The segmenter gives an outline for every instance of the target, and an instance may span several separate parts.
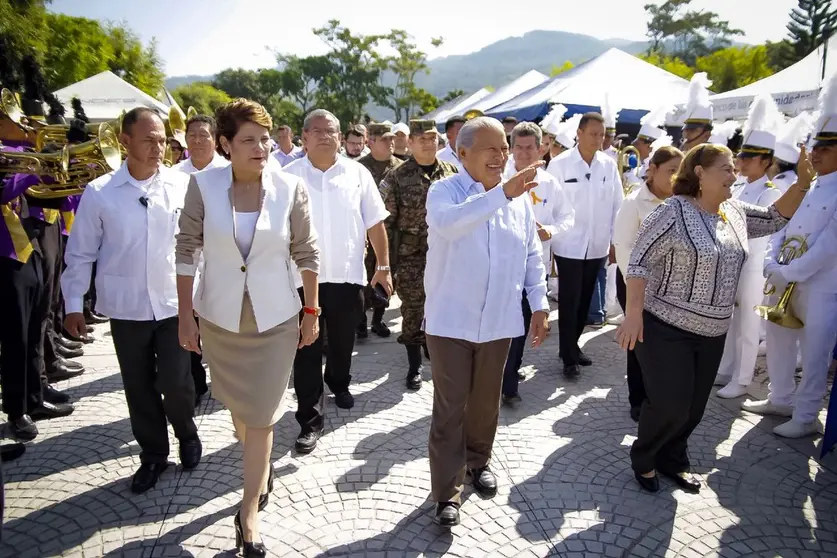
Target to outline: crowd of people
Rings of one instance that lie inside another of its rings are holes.
[[[688,438],[700,421],[714,384],[723,383],[720,397],[742,397],[753,375],[763,325],[752,307],[777,305],[788,285],[795,285],[790,306],[805,328],[765,323],[770,399],[741,404],[746,411],[789,417],[775,434],[795,438],[816,433],[837,326],[837,191],[829,186],[837,175],[837,76],[823,89],[819,119],[784,121],[771,98],[758,98],[742,131],[741,148],[733,154],[719,130],[698,76],[689,99],[679,150],[653,110],[633,142],[638,164],[624,167],[615,111],[609,107],[564,119],[566,107],[557,107],[539,124],[480,116],[451,118],[443,124],[448,146],[442,148],[436,121],[416,119],[404,124],[343,125],[331,112],[319,108],[305,115],[299,147],[289,126],[278,126],[257,102],[241,99],[187,120],[184,138],[172,138],[161,115],[148,108],[135,108],[122,117],[119,139],[126,162],[85,185],[82,196],[34,196],[30,186],[49,182],[49,176],[26,168],[5,177],[2,190],[4,258],[0,258],[2,329],[0,361],[3,407],[15,438],[32,441],[38,434],[35,421],[71,414],[73,404],[49,382],[70,377],[66,357],[77,356],[94,322],[109,321],[141,464],[130,482],[135,494],[151,490],[169,463],[168,423],[172,424],[184,470],[199,466],[202,449],[193,410],[208,387],[204,361],[209,367],[212,395],[228,409],[243,452],[243,499],[234,521],[238,546],[245,556],[265,556],[257,513],[267,505],[273,486],[273,427],[279,418],[291,376],[297,400],[297,453],[312,453],[324,431],[328,387],[336,407],[353,408],[351,367],[356,338],[391,335],[383,314],[397,292],[403,319],[397,342],[405,347],[404,388],[422,389],[425,359],[432,363],[433,405],[428,448],[436,523],[458,525],[465,479],[485,498],[498,492],[490,464],[501,405],[523,405],[518,389],[525,346],[539,347],[549,333],[549,277],[557,276],[559,356],[565,381],[574,381],[594,362],[579,344],[585,326],[602,321],[606,298],[615,297],[625,312],[615,338],[626,351],[630,415],[639,424],[630,462],[640,487],[657,492],[660,473],[688,492],[700,491],[700,481],[689,473]],[[0,113],[1,154],[27,150],[33,130]],[[78,107],[68,127],[68,143],[88,140]],[[23,106],[31,123],[43,115],[43,103],[31,95]],[[802,357],[803,379],[794,396],[797,344]],[[786,245],[800,236],[805,247],[790,257]],[[174,143],[185,150],[163,164]],[[3,455],[12,458],[24,449],[9,445]],[[774,290],[765,300],[765,277]]]

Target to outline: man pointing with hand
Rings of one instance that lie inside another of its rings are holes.
[[[525,168],[502,184],[502,174],[508,159],[509,148],[503,126],[496,119],[481,117],[468,121],[459,132],[456,148],[463,172],[432,184],[427,199],[428,249],[425,276],[425,332],[432,365],[434,400],[429,444],[432,496],[437,503],[435,521],[448,527],[459,523],[459,508],[466,471],[471,476],[475,491],[488,498],[496,494],[498,484],[488,465],[498,420],[503,370],[511,339],[523,335],[522,294],[525,289],[533,313],[530,328],[533,347],[540,346],[547,334],[548,307],[542,250],[532,207],[522,196],[537,186],[536,172],[542,161]]]

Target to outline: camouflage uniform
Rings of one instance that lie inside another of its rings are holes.
[[[457,169],[453,165],[436,159],[434,168],[428,174],[412,157],[386,176],[381,188],[386,191],[385,204],[390,215],[385,222],[389,237],[393,243],[390,252],[395,274],[395,288],[401,301],[402,331],[397,342],[406,345],[424,345],[425,336],[421,328],[424,314],[425,295],[423,283],[427,249],[426,197],[432,183],[456,173]]]
[[[381,187],[382,180],[387,173],[401,165],[402,161],[391,155],[389,161],[378,161],[370,153],[356,160],[369,170],[383,198],[386,194]],[[366,245],[365,264],[369,282],[375,273],[377,265],[375,254],[368,240]],[[374,291],[368,283],[364,288],[365,309],[369,309],[375,307]],[[370,134],[375,135],[382,135],[382,133],[391,133],[389,126],[376,124],[370,124]],[[378,130],[379,126],[383,130]]]

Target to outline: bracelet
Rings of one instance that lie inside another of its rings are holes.
[[[317,308],[304,306],[302,311],[306,314],[312,315],[318,318],[321,314],[321,308]]]
[[[382,266],[380,265],[376,267],[377,272],[378,271],[391,271],[391,270],[390,266]]]

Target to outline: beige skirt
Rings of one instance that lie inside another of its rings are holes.
[[[233,415],[247,426],[258,428],[271,426],[279,420],[282,410],[282,401],[288,385],[299,340],[299,319],[296,314],[283,323],[265,332],[258,332],[250,297],[245,292],[240,320],[239,333],[234,333],[200,318],[201,343],[209,366],[212,395],[228,408]]]

